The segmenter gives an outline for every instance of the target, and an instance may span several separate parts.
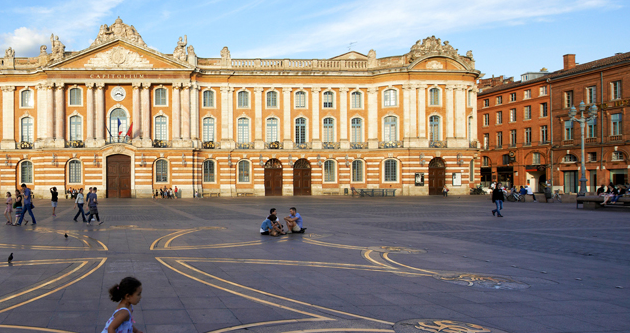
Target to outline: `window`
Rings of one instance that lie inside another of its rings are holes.
[[[542,125],[540,129],[540,139],[541,143],[547,143],[548,141],[548,130],[547,125]]]
[[[526,145],[531,145],[531,128],[525,128],[525,132],[524,143]]]
[[[363,134],[362,127],[362,119],[360,118],[354,118],[352,119],[351,120],[351,142],[363,142],[362,135]]]
[[[596,86],[591,86],[586,88],[586,102],[587,104],[591,104],[596,103]]]
[[[483,125],[485,126],[489,126],[489,114],[484,114],[483,117]]]
[[[531,90],[529,89],[527,90],[525,90],[524,93],[524,99],[530,99],[531,97]]]
[[[326,160],[324,163],[324,182],[335,182],[336,177],[335,162],[332,160]]]
[[[26,117],[21,119],[21,142],[27,142],[32,143],[33,141],[33,118],[29,117]]]
[[[473,105],[473,92],[472,90],[468,90],[467,93],[468,98],[467,101],[467,105],[470,107],[474,106]]]
[[[215,125],[214,118],[206,117],[207,118],[203,118],[202,125],[202,140],[205,142],[209,142],[214,141],[214,136],[215,132],[214,125]]]
[[[305,108],[306,106],[306,93],[303,91],[297,91],[295,94],[295,107],[298,108]]]
[[[596,124],[597,120],[595,117],[587,122],[587,138],[593,138],[597,137],[597,128]]]
[[[239,91],[237,95],[238,103],[239,104],[237,104],[239,108],[245,108],[249,107],[249,93],[246,91]]]
[[[516,109],[510,109],[510,122],[515,122],[517,118],[516,111]]]
[[[489,167],[490,163],[489,157],[485,156],[483,156],[482,159],[482,167]]]
[[[498,111],[496,114],[496,123],[498,124],[502,124],[502,111]]]
[[[573,91],[568,91],[564,93],[564,107],[566,108],[571,108],[569,107],[573,106]]]
[[[573,122],[570,120],[564,122],[564,129],[565,127],[564,136],[564,140],[573,140]]]
[[[473,125],[473,117],[471,116],[469,117],[468,118],[468,131],[467,129],[468,134],[468,138],[469,142],[472,142],[473,140],[473,126],[475,126],[476,126],[476,123]]]
[[[517,132],[514,128],[513,130],[510,130],[510,145],[511,147],[515,147],[517,143]]]
[[[82,140],[82,120],[80,116],[74,116],[70,117],[70,139],[71,141],[78,140]]]
[[[384,91],[383,95],[384,99],[384,106],[387,107],[396,106],[397,104],[397,94],[396,90],[392,89],[389,89]]]
[[[384,118],[384,141],[396,141],[397,139],[397,118],[394,116],[388,116]]]
[[[327,91],[323,93],[323,108],[333,108],[333,92],[331,91]]]
[[[622,122],[622,115],[620,112],[619,114],[615,114],[611,115],[611,135],[620,135],[622,134],[621,130]]]
[[[540,157],[541,157],[540,153],[536,152],[535,151],[532,155],[532,164],[535,165],[540,165]]]
[[[34,97],[33,90],[27,89],[22,91],[21,92],[21,107],[24,108],[30,108],[34,107]]]
[[[577,162],[577,158],[576,156],[571,154],[564,155],[563,162],[568,163],[570,163]]]
[[[247,160],[242,160],[238,162],[238,181],[241,182],[250,182],[250,162]]]
[[[614,151],[612,154],[612,161],[623,161],[624,159],[623,153],[618,151]]]
[[[362,103],[362,93],[358,91],[354,91],[351,95],[351,108],[355,109],[359,109],[363,108]]]
[[[438,116],[431,116],[429,119],[429,132],[430,130],[429,137],[430,141],[441,141],[440,124],[440,117]]]
[[[267,119],[267,142],[272,142],[279,141],[278,138],[278,119],[276,118],[271,118]]]
[[[397,180],[397,161],[392,159],[390,159],[385,161],[384,166],[384,181],[387,182],[396,182]]]
[[[69,183],[81,183],[81,162],[77,160],[71,160],[69,163]]]
[[[118,108],[113,110],[110,114],[110,125],[109,130],[112,137],[120,138],[125,136],[127,132],[127,116],[126,111],[120,108]]]
[[[352,182],[363,182],[363,161],[361,160],[354,160],[352,163]]]
[[[295,140],[296,144],[306,143],[306,119],[302,117],[295,119]]]
[[[502,103],[502,96],[497,96],[496,99],[496,105],[501,105]]]
[[[163,88],[156,88],[154,92],[154,105],[157,106],[166,106],[167,104],[167,89]]]
[[[158,182],[168,182],[168,162],[165,160],[158,160],[156,163],[156,177],[155,181]]]
[[[274,108],[278,107],[277,99],[278,93],[275,91],[270,91],[266,93],[266,104],[268,108]]]
[[[524,109],[524,119],[527,120],[531,119],[531,106],[525,106]]]
[[[335,142],[334,137],[334,119],[332,118],[325,118],[323,121],[323,142]]]
[[[440,90],[437,88],[432,88],[429,90],[430,100],[429,105],[434,105],[436,106],[441,104],[440,94]]]
[[[512,102],[516,101],[516,93],[514,92],[515,93],[510,93],[510,102]]]
[[[621,99],[622,95],[621,86],[621,81],[614,81],[616,82],[612,82],[611,85],[612,100]]]
[[[483,149],[488,150],[489,148],[489,133],[485,133],[483,136]]]
[[[205,90],[203,93],[203,107],[214,107],[214,91],[209,90]]]
[[[77,88],[73,88],[69,90],[69,105],[72,106],[78,106],[82,105],[82,93],[81,89]]]
[[[541,86],[539,92],[540,95],[547,95],[547,86]]]
[[[484,99],[484,107],[489,107],[489,99]]]
[[[215,180],[215,165],[214,161],[210,160],[206,160],[203,164],[203,181],[206,182],[214,182]]]
[[[20,182],[21,183],[33,183],[33,167],[32,162],[28,161],[23,161],[20,166],[21,175]]]
[[[154,132],[155,140],[168,140],[167,128],[168,128],[166,116],[158,116],[156,117],[155,118],[155,130]]]
[[[597,153],[595,152],[588,152],[587,155],[587,161],[590,162],[596,162],[597,160]]]
[[[497,148],[501,148],[502,146],[502,132],[497,132],[497,145],[496,143]]]
[[[547,117],[548,113],[548,109],[546,101],[545,103],[540,103],[540,117]]]
[[[502,159],[503,165],[509,165],[510,161],[510,158],[508,154],[504,154],[503,156],[502,154]]]
[[[237,121],[237,142],[240,143],[249,143],[249,119],[245,118],[239,118]]]

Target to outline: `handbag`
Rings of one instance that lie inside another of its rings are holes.
[[[30,209],[34,209],[35,207],[31,202],[30,205]]]

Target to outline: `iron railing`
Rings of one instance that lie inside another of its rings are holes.
[[[322,148],[325,149],[340,149],[340,143],[338,142],[323,142],[322,144]]]
[[[445,141],[430,141],[429,143],[429,147],[432,148],[447,148],[447,142]]]
[[[19,144],[19,148],[22,149],[33,149],[33,144],[32,142],[22,141]]]
[[[379,147],[377,148],[403,148],[403,141],[399,140],[400,141],[380,141],[379,143]]]
[[[277,141],[272,141],[274,142],[265,142],[265,149],[281,149],[283,148],[283,144],[281,142]]]
[[[353,149],[367,149],[368,147],[368,142],[351,142],[350,144],[350,148]]]
[[[253,149],[254,147],[254,143],[252,142],[247,142],[245,143],[236,143],[235,149]]]
[[[168,148],[172,147],[172,145],[171,141],[167,140],[153,140],[153,142],[152,146],[155,148]]]
[[[65,147],[68,148],[84,148],[84,141],[80,140],[72,140],[67,142],[66,141]]]
[[[299,143],[295,142],[294,142],[294,147],[297,149],[312,149],[312,143],[308,142]]]
[[[219,149],[220,147],[220,142],[208,141],[206,141],[202,143],[202,149]]]

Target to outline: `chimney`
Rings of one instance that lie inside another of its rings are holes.
[[[567,70],[575,68],[576,65],[575,60],[575,54],[567,54],[563,56],[564,68],[564,70]]]

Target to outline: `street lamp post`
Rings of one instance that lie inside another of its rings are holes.
[[[588,109],[588,117],[584,118],[584,112],[586,109],[586,104],[582,101],[579,105],[580,114],[580,118],[576,118],[577,112],[575,106],[572,106],[569,111],[569,115],[571,120],[579,123],[581,128],[581,178],[579,179],[580,183],[580,190],[579,195],[585,195],[586,191],[586,185],[587,177],[586,179],[585,158],[585,153],[584,149],[585,143],[585,127],[587,122],[591,120],[596,118],[597,114],[597,107],[593,104]]]

